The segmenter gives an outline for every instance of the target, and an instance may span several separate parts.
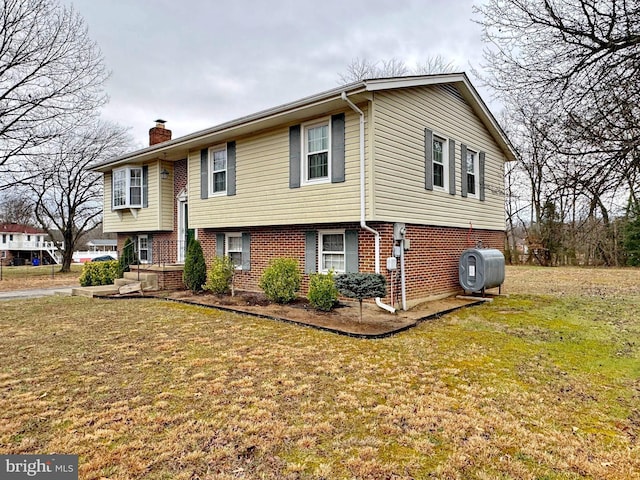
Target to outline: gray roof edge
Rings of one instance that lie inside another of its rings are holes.
[[[505,133],[464,72],[455,73],[367,79],[347,84],[290,102],[235,119],[206,129],[201,130],[158,144],[135,151],[95,165],[91,169],[99,171],[111,165],[133,160],[141,156],[155,152],[159,154],[163,152],[206,136],[244,125],[248,123],[263,120],[273,116],[330,99],[344,92],[353,94],[359,91],[372,91],[403,87],[434,85],[448,83],[463,83],[473,97],[480,109],[497,133],[504,146],[506,156],[510,159],[516,159],[515,150]]]
[[[365,88],[365,81],[358,81],[300,99],[244,116],[235,119],[206,129],[201,130],[158,144],[140,149],[104,162],[94,165],[91,169],[97,169],[155,151],[160,152],[190,141],[202,137],[251,122],[267,118],[271,116],[318,102],[339,95],[344,91],[351,92],[357,91]]]

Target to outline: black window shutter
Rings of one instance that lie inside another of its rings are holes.
[[[332,115],[331,120],[331,183],[338,183],[345,182],[345,113]]]
[[[299,188],[301,179],[301,125],[295,125],[290,127],[289,136],[289,188]]]
[[[478,155],[479,155],[479,173],[478,171],[479,177],[479,197],[480,201],[485,201],[485,152],[480,151]]]
[[[149,166],[146,165],[142,166],[142,207],[147,209],[148,205],[148,167]]]
[[[449,142],[449,150],[448,154],[449,158],[449,192],[452,196],[456,194],[456,189],[455,166],[455,141],[450,139]]]
[[[317,231],[305,231],[305,273],[315,273],[317,270]]]
[[[346,273],[357,273],[359,270],[358,238],[358,230],[345,230],[345,269]]]
[[[425,152],[424,150],[425,162],[425,190],[433,190],[433,134],[432,130],[425,128],[424,133],[424,144]]]
[[[250,233],[242,233],[242,270],[246,271],[250,271],[251,266],[250,257]]]
[[[204,199],[208,198],[208,149],[205,148],[201,150],[200,168],[201,172],[201,179],[200,177],[201,183],[201,193],[200,198]]]
[[[232,196],[236,194],[236,142],[232,141],[227,143],[227,196]]]
[[[114,171],[112,170],[110,174],[111,192],[111,211],[114,211],[115,200],[114,197]]]
[[[225,234],[223,233],[217,233],[216,236],[216,256],[221,257],[225,255]]]
[[[461,149],[461,197],[467,197],[467,148],[465,144],[461,144],[460,151]]]

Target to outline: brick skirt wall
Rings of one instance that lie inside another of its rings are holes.
[[[485,247],[503,250],[504,232],[416,225],[407,224],[406,238],[410,241],[410,248],[405,254],[406,287],[407,299],[413,303],[419,300],[461,292],[458,277],[458,262],[463,251],[468,248],[475,247],[479,241]],[[360,228],[358,223],[347,224],[282,226],[236,230],[251,233],[251,271],[238,271],[235,279],[236,289],[258,291],[259,278],[271,259],[279,257],[295,258],[304,272],[305,265],[305,232],[311,230],[334,229],[358,229],[359,257],[359,271],[364,272],[375,272],[374,235]],[[389,288],[394,281],[394,290],[399,291],[400,282],[399,273],[393,274],[386,270],[386,258],[393,254],[393,223],[372,223],[368,225],[381,233],[381,249],[380,256],[381,272],[386,275]],[[208,267],[216,253],[216,230],[200,229],[198,235]],[[301,294],[305,295],[308,289],[308,275],[304,275]],[[390,292],[385,301],[391,303]],[[226,234],[234,230],[225,230]]]
[[[411,246],[405,253],[406,297],[410,305],[422,300],[461,292],[458,276],[458,262],[464,250],[475,247],[480,241],[484,247],[503,250],[504,232],[492,231],[406,224],[406,238]],[[375,272],[374,235],[363,229],[356,223],[326,225],[319,224],[252,228],[239,230],[225,229],[224,233],[247,232],[251,234],[251,267],[249,271],[238,271],[235,277],[235,287],[240,290],[259,291],[259,278],[271,259],[288,256],[298,261],[301,271],[305,270],[305,233],[310,230],[341,229],[358,231],[359,272]],[[371,227],[380,232],[380,258],[381,272],[386,276],[389,287],[385,303],[391,303],[391,284],[394,291],[394,304],[398,305],[400,301],[400,261],[396,272],[388,272],[386,268],[386,258],[393,255],[393,223],[370,223]],[[161,255],[166,263],[175,262],[175,232],[155,232],[150,234],[152,239],[154,263],[159,263]],[[202,246],[208,268],[216,254],[216,234],[222,231],[201,228],[197,233]],[[181,274],[166,275],[166,288],[183,288]],[[307,295],[309,275],[303,275],[301,294]],[[133,234],[120,234],[118,238],[118,247],[120,252],[126,238]],[[157,250],[166,240],[171,246],[165,254]]]

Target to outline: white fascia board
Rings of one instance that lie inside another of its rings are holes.
[[[364,82],[368,91],[373,91],[424,86],[436,85],[440,84],[460,82],[465,81],[466,77],[465,73],[453,73],[451,74],[428,75],[420,76],[399,77],[365,80]]]

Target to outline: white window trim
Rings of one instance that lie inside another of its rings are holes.
[[[434,190],[448,193],[449,191],[449,140],[446,136],[441,134],[437,132],[433,132],[433,140],[439,139],[443,142],[442,162],[443,168],[443,185],[442,187],[435,184],[434,178],[435,166],[435,160],[432,160],[432,181]]]
[[[235,270],[243,270],[242,265],[242,256],[243,252],[242,247],[243,247],[242,242],[242,232],[233,232],[231,233],[225,233],[225,255],[231,257],[230,253],[231,253],[229,246],[229,242],[230,238],[240,238],[240,250],[235,250],[232,252],[241,254],[241,259],[240,264],[235,266]]]
[[[325,118],[316,119],[302,124],[301,129],[301,185],[310,185],[331,183],[332,173],[331,162],[332,140],[331,117],[323,117]],[[314,179],[309,179],[308,159],[307,155],[308,153],[307,130],[316,127],[322,126],[327,124],[328,130],[328,175],[325,177]]]
[[[323,268],[323,259],[322,257],[324,252],[322,247],[323,245],[323,235],[340,234],[343,236],[343,249],[342,253],[344,257],[344,269],[340,270],[334,270],[335,273],[346,273],[346,238],[344,229],[336,229],[332,230],[318,230],[318,272],[327,274],[330,270]],[[340,253],[338,252],[331,252],[334,253]]]
[[[151,256],[151,246],[149,242],[149,236],[147,235],[138,235],[137,240],[138,254],[138,258],[141,264],[149,264],[150,262],[149,260]],[[146,239],[147,241],[147,248],[145,249],[147,252],[147,259],[143,261],[141,258],[140,251],[141,253],[141,249],[140,240],[142,239]]]
[[[113,210],[132,209],[137,209],[142,208],[144,183],[142,168],[141,166],[128,166],[115,169],[112,172],[111,180],[112,184],[112,195],[111,202]],[[117,172],[125,171],[125,203],[122,205],[115,205],[115,177]],[[135,204],[131,203],[131,172],[134,170],[140,170],[140,204]]]
[[[3,250],[0,255],[0,258],[4,259],[7,258],[7,252]]]
[[[208,183],[209,197],[220,196],[227,196],[228,180],[228,160],[227,143],[209,147],[208,152],[208,168],[209,176]],[[215,187],[214,176],[215,173],[214,168],[214,153],[220,151],[225,151],[225,187],[223,191],[214,192],[214,185]]]
[[[470,193],[467,187],[467,196],[471,198],[479,198],[479,150],[474,148],[467,147],[467,157],[471,152],[474,156],[473,164],[474,170],[474,175],[475,193]],[[465,182],[467,182],[467,172],[465,172]],[[467,159],[467,166],[468,164],[468,157]]]

